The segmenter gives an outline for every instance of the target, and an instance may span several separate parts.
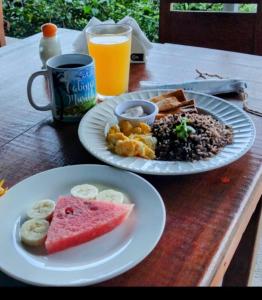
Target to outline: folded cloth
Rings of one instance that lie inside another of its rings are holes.
[[[98,19],[94,17],[90,19],[90,20],[83,30],[78,36],[74,42],[73,43],[73,47],[76,53],[87,54],[88,54],[87,40],[86,35],[86,31],[89,27],[102,24],[114,24],[116,23],[112,20],[109,20],[102,22]]]
[[[132,38],[131,61],[133,62],[145,62],[149,51],[152,47],[151,43],[146,36],[139,26],[135,19],[128,16],[125,17],[116,24],[124,25],[128,25],[132,27]],[[73,43],[73,47],[76,53],[80,53],[87,54],[88,52],[86,32],[87,28],[97,25],[102,24],[115,24],[114,20],[101,21],[97,18],[93,17],[88,23]]]
[[[196,80],[188,82],[176,83],[162,83],[147,81],[140,81],[140,89],[176,89],[180,88],[186,90],[190,90],[207,94],[211,94],[214,95],[234,92],[239,93],[244,93],[247,86],[246,82],[242,80],[236,79],[225,79],[211,80]]]

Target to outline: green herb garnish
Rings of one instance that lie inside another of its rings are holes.
[[[195,129],[187,124],[187,122],[189,122],[188,118],[184,117],[182,117],[180,123],[180,125],[177,125],[174,130],[178,138],[186,141],[189,136],[190,133],[195,133]]]

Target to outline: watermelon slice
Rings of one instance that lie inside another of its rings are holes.
[[[88,201],[70,196],[60,196],[55,208],[54,215],[47,234],[47,238],[45,244],[47,251],[50,254],[78,245],[96,238],[112,230],[124,221],[128,216],[132,210],[134,205],[130,204],[118,204],[93,200]]]

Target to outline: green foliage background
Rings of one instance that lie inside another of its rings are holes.
[[[40,26],[46,22],[52,22],[61,27],[77,29],[83,29],[89,19],[94,16],[102,20],[106,20],[110,18],[117,21],[123,18],[124,16],[129,15],[135,18],[151,40],[156,40],[158,36],[159,9],[158,0],[140,0],[138,1],[130,0],[59,0],[3,0],[4,18],[10,22],[11,26],[8,36],[25,37],[40,31]]]
[[[208,3],[201,3],[197,4],[193,3],[175,4],[173,4],[172,9],[175,10],[191,10],[214,11],[222,11],[223,9],[223,4],[218,1],[219,2],[214,4]],[[239,11],[242,12],[254,12],[256,9],[256,5],[252,4],[243,4],[239,5]]]
[[[86,24],[89,19],[94,16],[102,20],[106,20],[110,18],[117,21],[128,15],[134,17],[138,22],[151,41],[157,41],[158,37],[159,9],[159,0],[3,0],[4,15],[5,19],[9,21],[11,25],[10,30],[6,35],[16,37],[26,37],[31,35],[40,31],[40,27],[43,23],[52,22],[56,24],[60,27],[63,27],[81,30]],[[222,10],[224,5],[218,4],[186,4],[175,4],[172,9],[193,10]],[[240,10],[247,12],[253,11],[254,6],[245,4],[240,6]]]

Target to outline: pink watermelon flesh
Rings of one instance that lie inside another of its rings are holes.
[[[48,253],[51,254],[83,243],[89,241],[109,232],[122,223],[129,215],[133,208],[133,204],[116,204],[108,202],[92,200],[84,201],[81,199],[70,196],[61,196],[58,200],[55,209],[52,221],[49,228],[45,245]]]

